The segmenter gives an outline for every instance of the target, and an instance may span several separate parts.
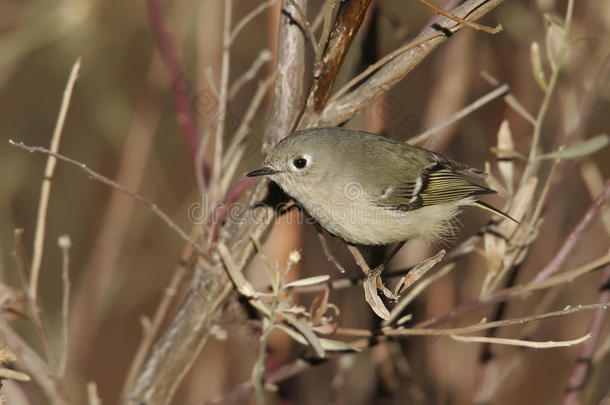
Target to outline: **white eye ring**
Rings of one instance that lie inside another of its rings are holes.
[[[292,162],[292,167],[297,170],[301,170],[305,168],[309,165],[310,161],[310,156],[306,155],[301,155],[296,157],[295,157]]]

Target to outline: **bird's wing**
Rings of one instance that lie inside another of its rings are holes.
[[[384,189],[373,200],[378,206],[405,211],[413,210],[427,206],[455,202],[470,196],[480,194],[491,194],[496,192],[488,188],[472,183],[467,179],[466,175],[482,176],[482,172],[465,165],[450,161],[435,161],[428,166],[419,177]]]

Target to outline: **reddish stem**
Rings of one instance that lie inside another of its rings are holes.
[[[187,145],[192,157],[196,156],[199,144],[196,126],[187,91],[186,86],[175,50],[167,31],[159,5],[157,0],[147,0],[147,5],[150,17],[150,22],[154,32],[160,52],[171,77],[171,88],[177,115],[177,120],[186,138]]]

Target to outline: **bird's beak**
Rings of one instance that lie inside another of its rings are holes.
[[[245,176],[250,177],[254,177],[272,175],[278,173],[278,171],[270,167],[266,166],[259,169],[250,172]]]

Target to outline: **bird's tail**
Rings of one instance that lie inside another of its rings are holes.
[[[510,220],[518,224],[519,224],[519,222],[507,214],[497,209],[490,205],[479,200],[474,200],[471,204],[477,207]]]

